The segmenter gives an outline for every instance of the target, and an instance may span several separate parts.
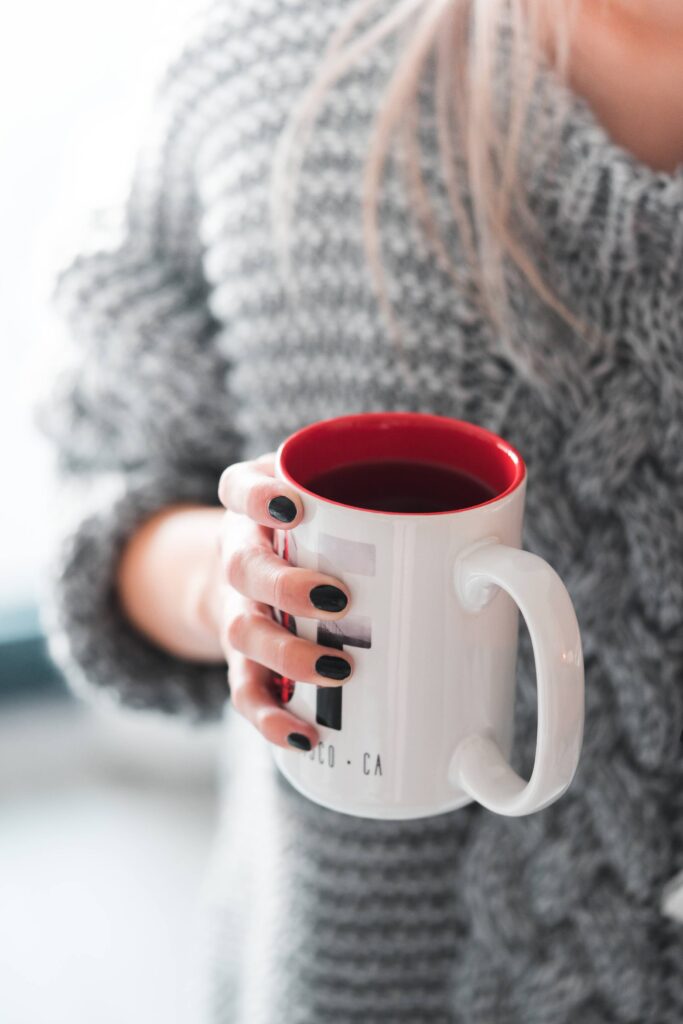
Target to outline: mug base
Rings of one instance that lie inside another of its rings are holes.
[[[406,805],[377,804],[372,806],[366,802],[328,799],[318,794],[313,795],[294,778],[275,758],[277,768],[290,784],[302,795],[311,801],[330,810],[352,816],[378,820],[409,820],[436,816],[456,810],[474,802],[469,795],[462,793],[454,795],[453,799],[436,804]]]

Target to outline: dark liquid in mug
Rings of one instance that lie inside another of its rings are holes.
[[[404,513],[428,513],[453,511],[477,505],[495,497],[496,492],[480,480],[449,466],[404,460],[382,460],[351,463],[330,469],[306,481],[307,488],[320,496],[345,504],[371,510]]]

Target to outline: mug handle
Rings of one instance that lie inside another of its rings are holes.
[[[451,763],[450,779],[487,809],[502,815],[519,816],[541,810],[559,798],[569,786],[576,771],[583,738],[584,708],[584,672],[582,648],[577,619],[571,599],[559,576],[552,567],[537,555],[499,543],[497,538],[488,538],[465,549],[456,560],[454,578],[458,598],[465,609],[476,614],[484,608],[502,587],[518,605],[530,633],[535,659],[537,682],[537,739],[534,767],[528,783],[511,768],[492,734],[476,734],[465,737],[459,744]]]

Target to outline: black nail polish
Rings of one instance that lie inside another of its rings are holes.
[[[351,667],[348,661],[340,657],[324,655],[318,658],[315,664],[316,671],[322,675],[332,679],[339,680],[348,678],[351,672]]]
[[[290,499],[283,495],[279,495],[269,501],[268,508],[269,515],[279,521],[288,523],[293,521],[297,513],[297,509],[295,503]]]
[[[346,607],[348,600],[345,594],[339,588],[329,585],[318,585],[310,591],[310,599],[312,604],[317,608],[324,611],[337,612],[342,610]]]
[[[306,735],[294,732],[288,735],[287,740],[290,745],[298,749],[305,751],[311,751],[311,742]]]

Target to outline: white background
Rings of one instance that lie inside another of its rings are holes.
[[[49,465],[52,457],[31,429],[31,412],[51,333],[48,300],[56,268],[91,209],[123,198],[143,121],[164,59],[193,7],[195,0],[119,0],[109,3],[78,0],[20,0],[4,7],[0,42],[0,607],[31,601],[45,546],[44,517],[50,515]]]
[[[217,739],[214,729],[198,732],[148,716],[103,716],[81,703],[27,697],[0,705],[0,1022],[8,1024],[197,1024],[185,1011],[193,923],[214,824],[215,802],[213,784]],[[56,269],[92,209],[124,198],[137,145],[159,71],[195,0],[115,0],[17,0],[3,8],[0,42],[0,637],[14,610],[33,605],[58,491],[51,481],[51,452],[31,426],[32,407],[42,376],[49,373],[48,349],[58,336],[47,305]]]

